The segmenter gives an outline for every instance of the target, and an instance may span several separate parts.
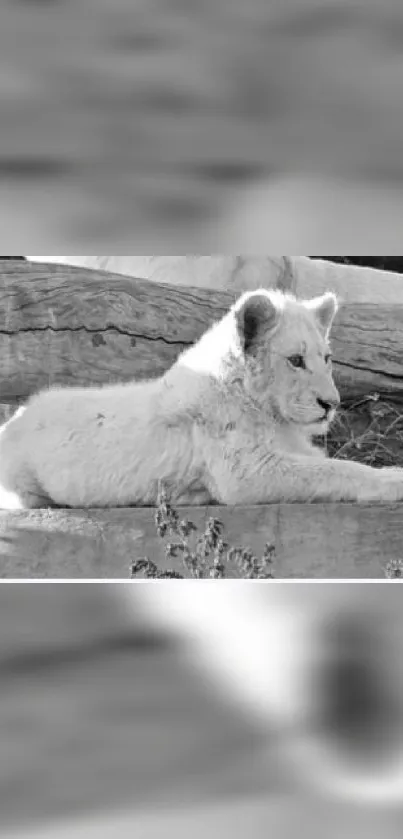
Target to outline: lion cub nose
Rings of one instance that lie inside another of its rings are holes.
[[[327,400],[324,400],[318,397],[317,400],[318,405],[324,410],[327,415],[334,409],[338,407],[340,403],[340,399],[335,397]]]

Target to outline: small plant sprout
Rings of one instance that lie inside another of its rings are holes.
[[[273,565],[275,554],[275,546],[268,543],[261,558],[257,558],[249,548],[230,546],[223,539],[223,523],[214,517],[208,519],[203,534],[197,538],[197,527],[187,519],[181,519],[178,513],[172,506],[165,487],[160,482],[155,519],[155,524],[158,536],[165,541],[165,558],[169,560],[181,557],[185,574],[173,570],[161,571],[153,560],[146,558],[136,560],[131,564],[131,577],[142,576],[147,579],[183,579],[190,576],[195,579],[225,579],[229,565],[236,566],[242,579],[273,579]]]

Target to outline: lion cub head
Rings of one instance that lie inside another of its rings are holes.
[[[263,289],[244,294],[233,307],[232,314],[235,318],[238,361],[242,361],[244,385],[253,398],[264,408],[268,408],[278,420],[301,427],[310,435],[325,434],[341,400],[333,380],[329,333],[338,308],[337,298],[332,293],[307,301],[300,301],[291,296]]]

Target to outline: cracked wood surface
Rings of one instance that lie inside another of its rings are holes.
[[[54,385],[95,385],[161,375],[174,363],[180,352],[200,337],[205,330],[225,313],[237,295],[229,292],[162,285],[143,280],[70,267],[13,262],[2,265],[0,273],[0,403],[14,404],[23,401],[38,389]],[[344,400],[348,401],[375,392],[399,399],[403,391],[403,299],[398,302],[393,298],[381,303],[348,302],[339,311],[333,332],[335,376]]]
[[[210,515],[223,523],[223,537],[230,546],[248,548],[260,559],[268,542],[275,548],[272,571],[276,579],[384,579],[386,565],[401,558],[402,532],[402,505],[326,504],[275,504],[252,507],[226,507],[180,508],[181,516],[189,518],[198,528],[190,542],[191,546],[203,532]],[[165,553],[166,543],[156,535],[153,507],[103,510],[43,510],[14,512],[0,511],[0,578],[109,579],[130,579],[132,561],[146,557],[154,561],[161,570],[172,569],[186,575],[181,557],[167,559]],[[243,578],[242,569],[233,561],[226,566],[229,578]]]

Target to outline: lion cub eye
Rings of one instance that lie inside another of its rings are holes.
[[[294,355],[288,358],[289,363],[295,368],[298,369],[306,369],[306,366],[305,361],[302,355]]]

